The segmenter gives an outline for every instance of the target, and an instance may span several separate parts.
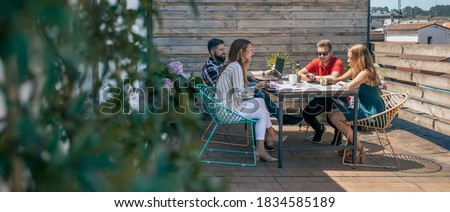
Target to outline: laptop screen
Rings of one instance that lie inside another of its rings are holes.
[[[257,80],[255,81],[276,81],[281,79],[283,71],[285,59],[283,58],[277,57],[276,60],[275,65],[275,69],[279,72],[274,74],[273,76],[259,76],[253,78]]]
[[[275,68],[279,73],[282,77],[284,65],[285,59],[280,57],[277,57],[276,59]]]

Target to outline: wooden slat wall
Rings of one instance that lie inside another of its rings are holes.
[[[388,81],[388,91],[407,93],[409,98],[405,105],[405,109],[400,113],[400,117],[409,121],[440,132],[445,134],[450,135],[450,62],[450,45],[433,45],[382,43],[374,43],[375,60],[380,66],[377,70],[380,76]]]
[[[164,61],[179,60],[183,63],[186,71],[199,75],[202,66],[209,56],[206,45],[209,39],[216,37],[225,40],[227,50],[233,41],[238,38],[248,39],[254,44],[255,54],[252,59],[251,70],[267,70],[266,63],[267,56],[276,52],[291,52],[291,60],[299,61],[302,66],[306,65],[309,60],[315,58],[316,42],[322,39],[329,39],[334,43],[333,48],[335,55],[346,61],[346,49],[354,43],[365,43],[367,39],[367,11],[368,1],[364,0],[233,0],[196,0],[200,15],[195,17],[187,1],[169,0],[160,0],[155,5],[160,9],[163,21],[162,26],[156,26],[154,41],[161,52]]]
[[[437,88],[448,90],[450,90],[450,79],[447,77],[438,77],[431,75],[416,73],[405,71],[397,70],[395,69],[381,68],[382,67],[378,68],[379,75],[384,76],[382,77],[387,77],[404,81],[409,81],[419,85],[427,85],[432,87]]]

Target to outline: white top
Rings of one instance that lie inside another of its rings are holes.
[[[254,97],[254,93],[255,89],[252,87],[247,89],[244,85],[244,81],[243,70],[238,62],[233,62],[227,66],[225,70],[221,73],[217,81],[216,86],[216,95],[217,101],[223,105],[227,108],[233,111],[237,112],[241,111],[242,106],[241,104],[243,100],[249,99]]]

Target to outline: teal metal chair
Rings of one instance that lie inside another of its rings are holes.
[[[202,84],[197,84],[196,87],[200,93],[204,106],[214,122],[214,126],[205,142],[203,147],[201,151],[198,156],[201,161],[206,163],[217,164],[235,165],[246,166],[255,166],[256,164],[255,135],[254,137],[254,125],[258,120],[246,118],[233,111],[230,110],[219,103],[215,99],[216,93],[216,89],[212,87]],[[252,150],[247,151],[232,149],[224,149],[210,148],[208,147],[211,142],[211,140],[217,129],[221,125],[230,125],[233,124],[248,124],[251,130],[251,146],[246,148],[250,148]],[[252,159],[250,163],[238,162],[220,161],[214,160],[204,160],[202,157],[205,151],[206,150],[216,152],[228,153],[241,154],[246,154],[251,155]]]

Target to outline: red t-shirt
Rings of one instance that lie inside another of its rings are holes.
[[[311,61],[305,68],[311,73],[319,76],[323,76],[330,75],[334,71],[338,71],[340,75],[344,75],[344,67],[343,63],[339,58],[333,57],[332,57],[326,67],[320,62],[319,58],[317,58]]]

